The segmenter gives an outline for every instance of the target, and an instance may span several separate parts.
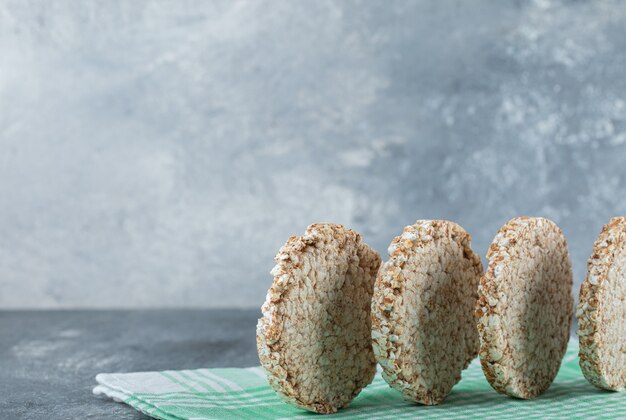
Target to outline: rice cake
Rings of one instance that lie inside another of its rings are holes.
[[[391,387],[399,391],[406,400],[429,405],[440,404],[459,380],[462,372],[477,355],[479,343],[474,317],[478,283],[483,270],[479,256],[473,252],[470,246],[470,235],[461,227],[453,222],[442,220],[418,220],[415,225],[404,228],[402,235],[395,238],[389,248],[390,259],[381,268],[377,278],[372,303],[372,335],[374,351],[378,362],[383,368],[383,377]]]
[[[277,264],[271,272],[274,277],[262,309],[263,315],[257,326],[257,347],[261,363],[267,374],[270,385],[284,401],[301,408],[319,413],[333,413],[345,406],[374,378],[375,362],[371,341],[370,307],[375,278],[381,261],[378,253],[362,242],[359,234],[340,225],[323,223],[310,225],[302,237],[290,237],[275,258]]]
[[[594,244],[593,252],[588,262],[588,274],[581,287],[577,310],[579,343],[579,362],[583,373],[587,380],[599,388],[617,391],[624,391],[626,384],[626,217],[615,217],[605,226]]]
[[[483,371],[491,386],[499,392],[522,399],[531,399],[546,391],[555,378],[566,350],[571,328],[573,303],[572,292],[572,272],[566,240],[558,226],[545,218],[518,217],[511,220],[501,228],[491,245],[487,257],[489,261],[488,268],[480,283],[478,304],[476,312],[481,345],[479,354]]]

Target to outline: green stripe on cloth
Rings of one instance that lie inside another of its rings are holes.
[[[354,419],[385,419],[424,418],[498,419],[517,418],[532,419],[555,418],[626,418],[626,393],[616,393],[599,390],[585,380],[578,365],[577,344],[573,339],[569,347],[556,380],[545,394],[532,401],[515,400],[497,393],[489,386],[482,373],[478,360],[474,360],[448,398],[439,406],[423,406],[404,402],[398,393],[390,388],[378,374],[374,380],[352,403],[349,408],[323,418]],[[153,418],[165,420],[200,419],[309,419],[320,416],[290,406],[282,402],[269,387],[263,371],[260,367],[243,369],[209,369],[119,374],[101,374],[96,377],[98,384],[93,393],[104,395],[125,403]]]

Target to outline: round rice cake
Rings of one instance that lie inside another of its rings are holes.
[[[589,382],[600,388],[617,391],[624,391],[626,384],[626,217],[615,217],[605,226],[594,244],[593,252],[588,262],[588,275],[581,286],[579,302],[577,309],[579,344],[579,362],[583,373]]]
[[[470,246],[471,237],[463,228],[453,222],[442,220],[418,220],[415,225],[405,227],[402,234],[394,239],[389,248],[390,259],[381,268],[377,277],[372,304],[372,339],[376,359],[383,369],[382,376],[391,387],[399,391],[406,400],[429,405],[440,404],[461,378],[461,373],[477,355],[479,342],[474,317],[478,283],[483,270],[480,257],[473,252]]]
[[[275,258],[277,264],[270,273],[274,276],[257,327],[257,347],[261,363],[267,374],[270,385],[284,401],[301,408],[319,413],[333,413],[345,406],[374,378],[375,362],[371,342],[370,306],[375,278],[381,261],[378,253],[362,242],[359,233],[336,224],[312,224],[301,237],[290,237]]]
[[[481,345],[479,354],[483,371],[490,385],[499,392],[516,398],[531,399],[547,390],[555,378],[566,350],[571,328],[573,304],[571,263],[565,238],[558,226],[545,218],[518,217],[511,220],[499,230],[488,251],[488,268],[480,283],[479,296],[476,313]]]

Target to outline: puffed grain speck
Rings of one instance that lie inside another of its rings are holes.
[[[473,314],[477,299],[477,289],[482,270],[480,258],[470,248],[470,235],[457,224],[443,220],[419,220],[414,225],[404,228],[402,235],[395,238],[388,249],[390,258],[381,268],[377,277],[372,304],[372,337],[375,356],[383,371],[383,378],[407,400],[429,405],[440,404],[459,380],[462,372],[477,355],[479,342]]]
[[[573,308],[571,263],[565,238],[556,224],[544,218],[520,217],[511,220],[500,229],[490,247],[487,257],[489,261],[488,268],[480,283],[476,314],[481,346],[479,354],[483,371],[491,386],[499,392],[516,398],[531,399],[547,390],[555,378],[566,350],[570,332]]]
[[[271,273],[274,277],[262,309],[263,315],[257,326],[257,347],[261,363],[266,372],[270,385],[285,402],[307,410],[319,413],[333,413],[345,406],[374,378],[375,362],[371,341],[370,305],[376,275],[381,261],[378,253],[362,242],[359,234],[340,225],[322,223],[310,225],[302,237],[290,237],[275,258],[276,264]]]
[[[605,226],[594,244],[593,251],[588,263],[588,274],[581,287],[577,309],[579,345],[579,362],[583,373],[588,381],[599,388],[616,391],[623,391],[626,387],[626,217],[615,217]]]

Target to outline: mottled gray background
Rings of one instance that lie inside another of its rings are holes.
[[[626,12],[623,2],[419,1],[118,1],[96,2],[8,0],[0,5],[0,308],[260,306],[269,283],[273,255],[289,235],[300,234],[311,221],[337,221],[361,231],[366,241],[384,254],[391,238],[419,218],[445,218],[457,221],[473,235],[475,249],[483,256],[500,225],[515,215],[541,215],[557,221],[569,239],[577,284],[584,277],[585,263],[596,235],[610,216],[626,213],[626,198],[622,185],[626,176]]]

